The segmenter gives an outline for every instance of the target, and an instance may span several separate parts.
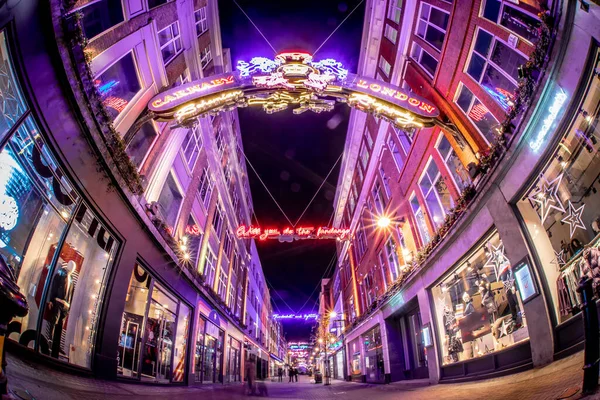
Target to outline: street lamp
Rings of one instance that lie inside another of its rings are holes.
[[[388,227],[391,223],[391,222],[390,218],[384,215],[381,216],[380,215],[377,221],[377,225],[378,227],[383,229]]]
[[[329,317],[331,318],[335,318],[337,317],[337,313],[336,311],[332,311],[329,313]]]

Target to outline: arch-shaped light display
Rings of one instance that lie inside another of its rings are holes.
[[[332,59],[313,61],[311,54],[299,52],[278,53],[274,60],[262,57],[255,57],[248,62],[240,61],[235,71],[209,77],[170,89],[159,94],[150,101],[148,107],[161,120],[175,120],[182,125],[190,124],[198,117],[208,113],[212,114],[240,107],[259,105],[268,113],[277,112],[295,105],[294,113],[298,114],[307,111],[320,112],[332,110],[336,101],[345,102],[350,106],[389,121],[399,127],[410,126],[432,126],[440,111],[430,101],[400,88],[383,82],[348,73],[341,63]]]

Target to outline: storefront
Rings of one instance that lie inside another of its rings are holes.
[[[385,324],[388,336],[389,357],[390,367],[390,381],[395,381],[411,379],[424,379],[429,377],[428,363],[423,334],[423,327],[421,321],[421,315],[416,297],[385,320]]]
[[[596,73],[600,67],[600,52],[596,46],[588,60],[587,69],[579,85],[579,96],[574,99],[544,157],[541,167],[531,183],[527,185],[515,208],[520,215],[522,224],[544,283],[552,316],[555,320],[555,357],[563,356],[582,348],[583,334],[580,297],[576,291],[580,278],[584,273],[594,278],[594,287],[598,288],[599,271],[597,267],[600,259],[600,185],[599,181],[600,171],[600,128],[598,122],[600,103],[600,82]],[[566,96],[562,89],[558,88],[556,96]]]
[[[345,362],[344,352],[343,348],[335,352],[333,359],[333,379],[345,380],[345,370],[344,366]]]
[[[201,334],[200,326],[198,329],[197,347],[199,347],[198,342],[202,341],[202,360],[200,364],[200,368],[195,371],[198,378],[198,382],[207,383],[223,383],[222,367],[223,363],[224,332],[215,324],[209,320],[204,320],[204,330]]]
[[[228,383],[237,382],[241,381],[241,342],[237,340],[231,336],[229,336],[228,349],[228,359],[226,375],[225,382]]]
[[[385,381],[384,365],[382,344],[381,331],[380,326],[377,325],[362,335],[365,352],[365,369],[366,381],[373,383],[384,383]]]
[[[186,363],[190,325],[190,308],[182,302],[155,279],[139,264],[134,268],[129,285],[121,325],[121,332],[118,349],[118,363],[117,372],[118,376],[153,382],[162,383],[183,382],[186,371]]]
[[[526,317],[523,311],[523,299],[529,300],[532,294],[530,288],[535,284],[528,269],[528,274],[516,265],[511,265],[505,254],[503,245],[498,232],[494,230],[482,239],[479,244],[447,273],[431,290],[441,363],[441,379],[461,375],[471,375],[515,366],[531,361],[531,352],[528,345],[529,336]]]
[[[363,380],[362,355],[361,357],[361,338],[359,337],[350,342],[348,345],[348,349],[350,370],[350,379],[356,381],[362,382]]]
[[[91,369],[93,365],[98,326],[107,283],[113,268],[113,262],[121,243],[85,201],[58,164],[52,150],[42,135],[32,111],[24,99],[20,85],[14,73],[5,31],[0,31],[0,83],[3,108],[0,118],[0,201],[2,208],[0,215],[0,254],[14,271],[17,283],[29,303],[29,312],[26,317],[13,320],[9,325],[9,338],[44,355],[75,366]]]

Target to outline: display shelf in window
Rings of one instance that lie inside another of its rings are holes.
[[[526,316],[517,283],[516,271],[506,256],[503,244],[497,232],[492,232],[462,261],[448,272],[439,284],[432,289],[439,338],[442,351],[442,361],[443,365],[480,357],[504,349],[529,338]]]

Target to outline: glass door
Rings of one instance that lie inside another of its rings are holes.
[[[173,345],[175,333],[176,314],[178,303],[163,291],[159,284],[155,284],[153,289],[146,327],[146,341],[143,354],[142,363],[142,378],[159,382],[170,382],[173,371]]]
[[[215,362],[217,357],[216,354],[217,339],[213,337],[206,333],[205,337],[205,341],[204,366],[204,370],[202,380],[203,383],[215,383]]]
[[[409,345],[411,358],[410,362],[412,369],[412,377],[415,379],[423,379],[429,376],[425,349],[421,332],[422,327],[421,324],[420,311],[417,309],[407,314],[409,337]]]

